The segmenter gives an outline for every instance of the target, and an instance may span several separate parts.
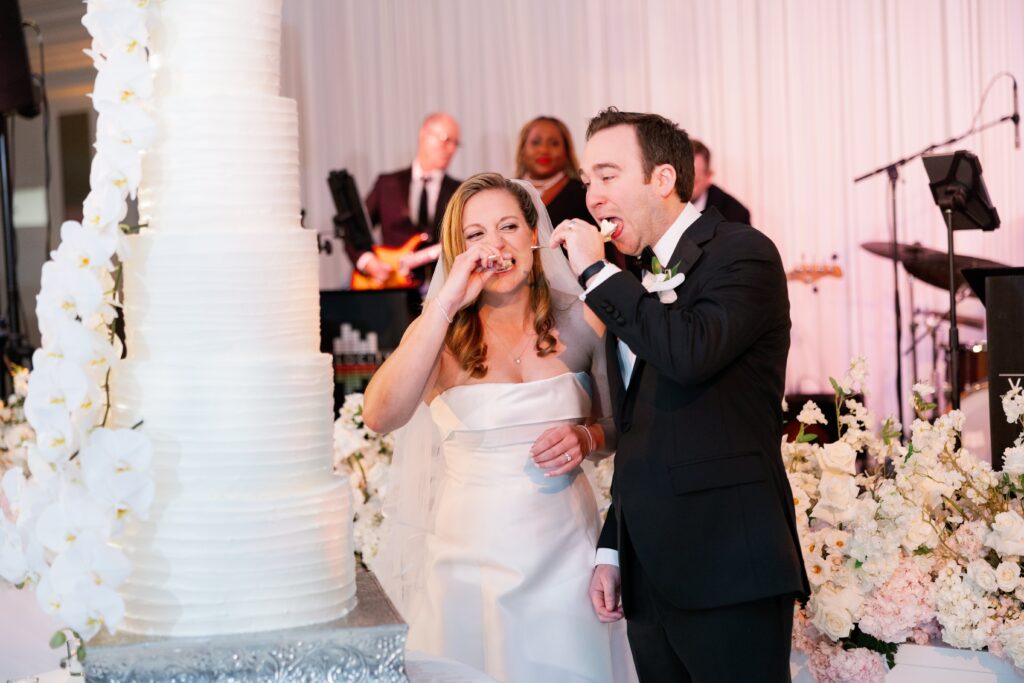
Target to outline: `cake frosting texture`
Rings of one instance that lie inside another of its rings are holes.
[[[340,618],[354,606],[355,596],[351,490],[346,480],[332,473],[333,379],[330,357],[319,352],[316,235],[300,227],[297,118],[294,100],[278,97],[281,0],[176,0],[163,3],[150,45],[155,74],[157,138],[143,160],[143,184],[138,197],[142,232],[130,238],[131,255],[124,263],[126,357],[112,379],[114,418],[120,426],[139,423],[153,441],[156,497],[148,520],[130,526],[123,546],[134,567],[121,591],[126,603],[125,630],[154,635],[200,636],[298,627]]]

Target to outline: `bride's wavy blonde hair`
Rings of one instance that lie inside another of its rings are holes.
[[[538,215],[531,197],[526,189],[496,173],[482,173],[470,177],[459,186],[446,208],[441,227],[442,255],[446,272],[450,271],[455,257],[465,251],[466,246],[462,227],[465,207],[469,200],[478,194],[490,190],[504,190],[516,200],[530,230],[537,231]],[[454,314],[453,321],[446,334],[445,343],[450,352],[455,356],[463,370],[468,371],[473,378],[485,377],[488,369],[486,363],[488,349],[483,340],[483,326],[478,315],[479,299]],[[539,356],[545,356],[556,351],[557,342],[551,331],[555,324],[550,290],[541,265],[541,259],[535,257],[528,281],[530,289],[530,308],[534,312],[533,327],[537,337],[535,348]]]

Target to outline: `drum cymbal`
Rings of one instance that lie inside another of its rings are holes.
[[[943,289],[949,289],[948,258],[946,252],[933,249],[917,244],[911,245],[896,243],[896,260],[903,264],[908,273],[927,284]],[[981,258],[954,254],[955,288],[959,289],[967,283],[961,271],[967,268],[992,268],[1005,267],[1005,264]],[[893,246],[891,242],[868,242],[860,246],[873,254],[893,259]]]

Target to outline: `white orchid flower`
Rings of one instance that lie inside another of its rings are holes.
[[[90,376],[102,376],[120,357],[120,346],[112,343],[99,332],[87,327],[77,320],[59,319],[53,323],[52,339],[48,338],[44,341],[44,346],[33,354],[33,367],[38,368],[58,365],[64,360],[84,369]]]
[[[148,46],[149,33],[146,26],[147,16],[145,12],[139,9],[134,2],[125,7],[98,6],[94,3],[90,3],[82,23],[93,38],[93,50],[105,54],[119,53],[128,55],[143,53]]]
[[[104,294],[103,286],[94,273],[49,260],[42,268],[40,292],[37,299],[37,317],[50,321],[58,317],[72,318],[76,316],[84,319],[98,312],[107,304]]]
[[[148,148],[153,144],[157,127],[155,118],[146,111],[140,103],[132,102],[111,107],[97,118],[97,144],[117,144],[125,145],[140,151]]]
[[[113,247],[108,251],[102,240],[97,240],[94,233],[76,221],[65,221],[61,227],[61,241],[56,251],[51,253],[51,258],[55,261],[66,265],[71,268],[88,269],[100,268],[110,271],[113,267],[110,258],[113,253]]]
[[[119,54],[114,52],[105,54],[105,61],[97,64],[98,72],[92,96],[94,108],[101,113],[121,104],[137,103],[151,98],[153,94],[153,80],[152,73],[144,52]]]
[[[12,467],[5,472],[0,480],[0,492],[13,513],[16,517],[21,509],[21,504],[27,483],[22,467]],[[0,518],[4,518],[1,513]]]
[[[64,358],[54,360],[47,356],[47,363],[36,368],[31,375],[28,395],[25,402],[25,415],[31,425],[38,430],[43,427],[60,412],[66,414],[82,404],[88,391],[89,380],[81,366]],[[33,357],[45,357],[37,352]]]
[[[81,451],[80,456],[85,484],[93,498],[112,509],[117,519],[129,512],[141,519],[146,519],[154,496],[154,483],[151,475],[152,447],[150,440],[143,433],[128,429],[115,430],[100,428],[91,434],[88,444]]]
[[[29,573],[29,567],[21,535],[16,526],[0,514],[0,577],[12,584],[18,585],[27,580]]]
[[[83,208],[83,225],[99,234],[103,234],[109,228],[118,228],[119,223],[125,216],[127,212],[127,205],[125,199],[126,193],[112,185],[108,184],[91,190],[84,201]]]
[[[97,145],[90,174],[90,187],[99,188],[105,185],[112,185],[121,191],[125,192],[134,199],[141,179],[142,169],[141,165],[142,157],[138,150],[128,145],[120,144]]]
[[[46,548],[54,552],[61,553],[81,540],[83,547],[101,541],[108,536],[108,520],[97,502],[92,499],[83,485],[66,482],[61,488],[56,500],[50,503],[40,514],[36,530],[37,537]]]
[[[99,381],[89,382],[86,394],[80,403],[71,410],[71,421],[80,433],[79,444],[85,444],[88,436],[101,422],[107,406],[107,400],[105,391]]]
[[[96,576],[79,550],[75,549],[60,554],[54,561],[49,572],[41,578],[37,592],[37,600],[44,611],[57,616],[76,631],[85,640],[92,639],[105,624],[112,631],[124,617],[124,602],[111,587],[96,582]]]
[[[122,550],[102,542],[77,544],[68,550],[65,554],[69,555],[88,572],[90,582],[95,585],[115,589],[120,586],[130,573],[131,564]]]

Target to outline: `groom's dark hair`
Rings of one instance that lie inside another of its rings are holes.
[[[596,133],[602,130],[621,125],[631,125],[636,133],[641,151],[642,168],[645,175],[645,181],[649,181],[655,167],[664,164],[671,164],[676,172],[675,191],[682,201],[688,202],[692,195],[694,179],[694,161],[693,148],[687,133],[672,121],[660,115],[649,113],[623,112],[614,107],[609,107],[590,120],[586,134],[587,141]]]

